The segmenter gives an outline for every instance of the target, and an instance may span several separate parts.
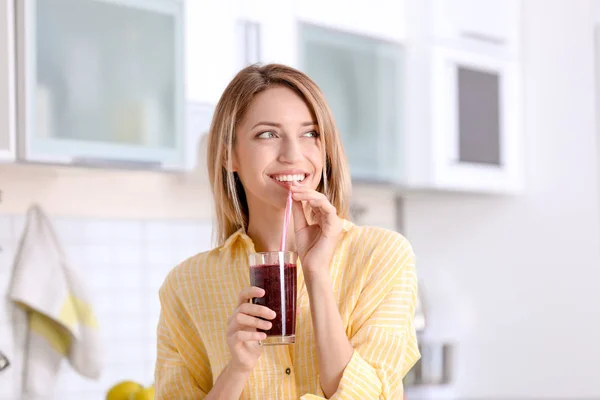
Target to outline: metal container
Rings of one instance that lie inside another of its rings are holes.
[[[445,385],[451,383],[452,379],[452,368],[454,353],[454,345],[450,343],[441,343],[437,342],[419,341],[419,349],[421,353],[421,358],[409,372],[404,379],[404,383],[406,387],[414,386],[433,385]]]

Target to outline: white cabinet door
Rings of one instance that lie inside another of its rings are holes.
[[[26,0],[17,2],[18,86],[20,156],[29,161],[131,166],[149,168],[180,169],[184,164],[185,108],[183,18],[183,3],[178,0]]]
[[[349,33],[301,23],[299,28],[301,47],[301,69],[309,75],[321,88],[332,111],[344,145],[345,152],[348,158],[352,178],[367,181],[389,182],[395,180],[401,167],[403,156],[399,143],[404,132],[403,128],[404,47],[398,44]]]
[[[235,3],[231,0],[186,0],[185,20],[186,96],[188,101],[203,103],[214,105],[218,102],[224,89],[237,71],[236,58],[237,46],[236,29],[236,10]]]
[[[444,44],[453,45],[459,44],[463,48],[478,51],[484,51],[515,56],[520,52],[520,45],[522,4],[522,0],[432,0],[432,28],[434,37]]]
[[[0,7],[0,117],[0,161],[13,161],[15,157],[16,133],[15,118],[16,120],[15,93],[15,77],[14,62],[15,58],[14,37],[14,10],[12,1],[4,1]]]
[[[523,187],[522,164],[522,121],[521,117],[522,103],[519,63],[434,46],[431,63],[431,135],[431,179],[434,187],[479,192],[518,192]]]
[[[407,34],[407,2],[416,0],[351,0],[347,1],[341,0],[295,0],[296,15],[303,22],[329,28],[337,29],[396,42],[402,42],[406,40]]]

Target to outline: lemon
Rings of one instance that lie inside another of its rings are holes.
[[[155,396],[155,392],[154,385],[151,385],[151,386],[144,388],[140,391],[135,394],[132,398],[134,400],[154,400]]]
[[[106,400],[128,400],[132,399],[134,395],[136,395],[144,389],[143,386],[138,383],[131,381],[122,381],[117,384],[111,388],[107,394]]]

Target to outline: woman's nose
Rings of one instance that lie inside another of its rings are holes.
[[[299,141],[294,138],[287,138],[282,141],[282,144],[280,150],[279,158],[281,162],[290,163],[294,163],[302,159],[302,154],[301,147]]]

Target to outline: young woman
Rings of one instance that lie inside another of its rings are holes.
[[[194,256],[172,269],[160,290],[161,314],[158,329],[158,350],[155,377],[156,399],[173,399],[402,399],[403,393],[402,378],[420,357],[413,324],[417,290],[414,257],[410,244],[398,233],[380,228],[356,226],[347,220],[350,186],[348,167],[337,129],[324,97],[317,85],[303,73],[282,65],[250,66],[239,72],[225,90],[216,108],[209,136],[208,169],[215,202],[219,247]],[[269,329],[275,312],[249,301],[264,294],[264,290],[249,285],[248,253],[278,250],[288,191],[293,193],[293,216],[287,237],[287,249],[296,251],[299,255],[296,344],[262,347],[259,342],[266,335],[256,329]]]

